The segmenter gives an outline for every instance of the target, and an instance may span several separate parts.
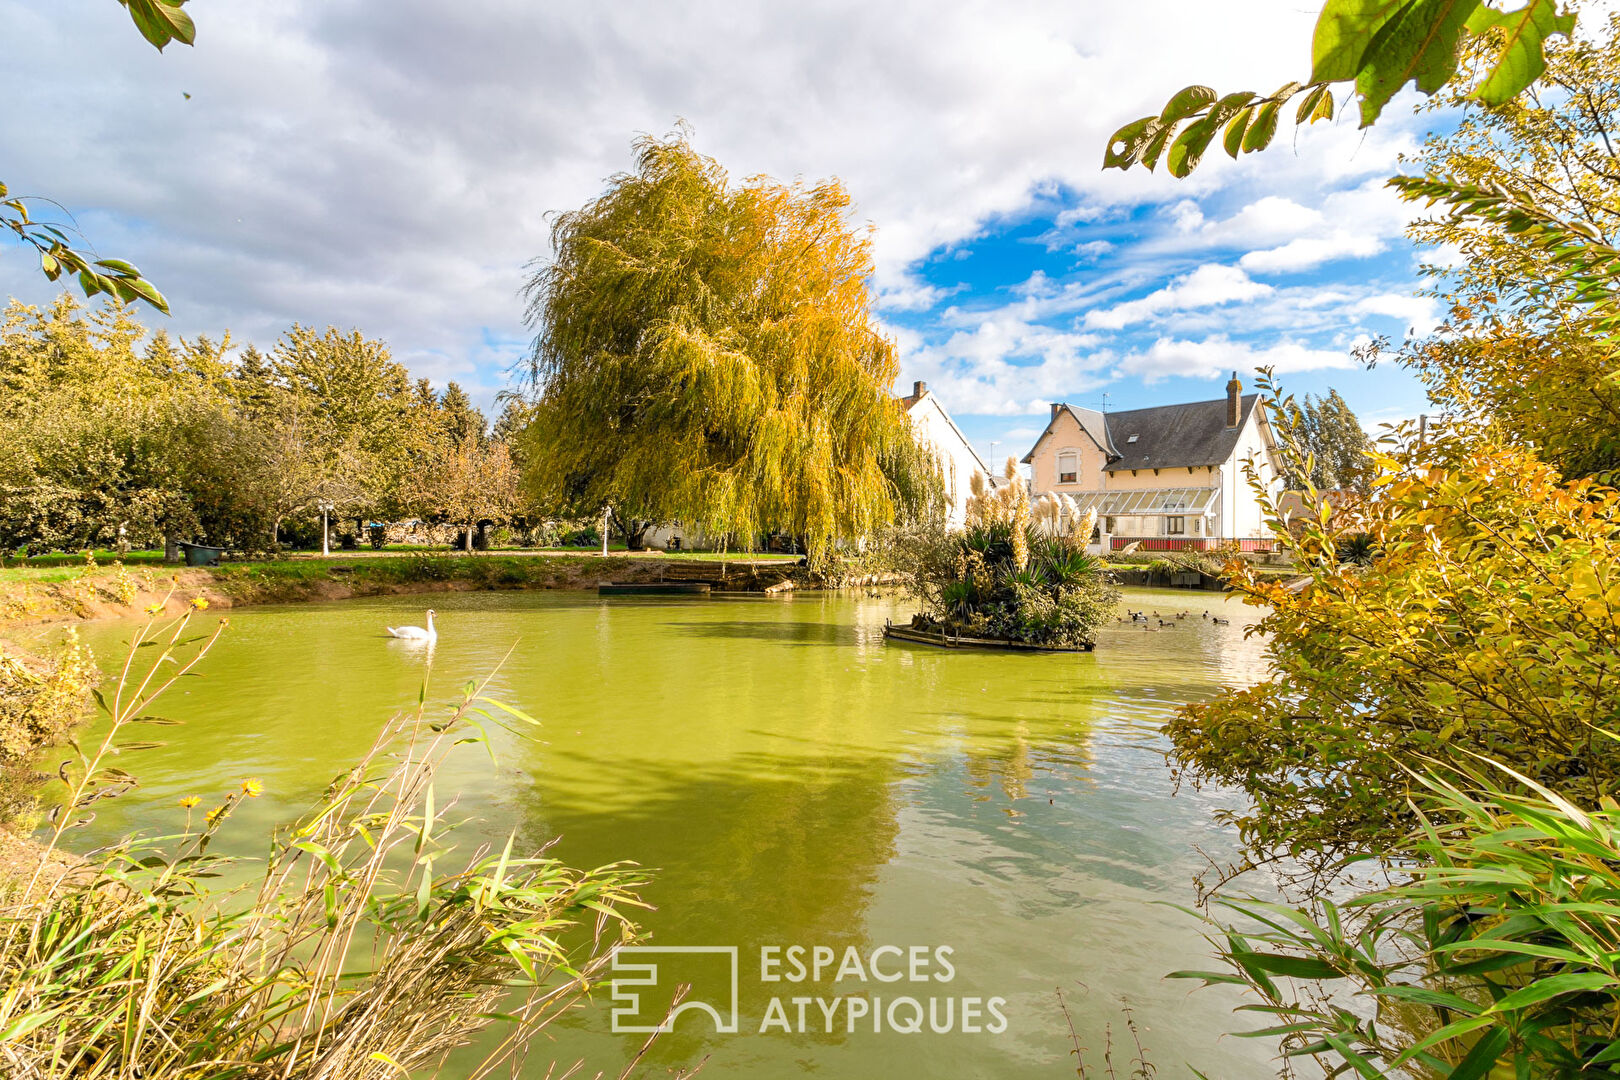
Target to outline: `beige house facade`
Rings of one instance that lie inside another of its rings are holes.
[[[1118,550],[1135,543],[1139,550],[1205,549],[1233,542],[1248,550],[1267,550],[1271,543],[1259,502],[1244,470],[1249,461],[1273,496],[1280,490],[1275,439],[1255,394],[1245,394],[1234,371],[1225,398],[1109,413],[1053,402],[1048,425],[1023,460],[1030,468],[1032,495],[1065,494],[1077,502],[1082,512],[1094,507],[1098,514],[1098,541],[1104,549]]]

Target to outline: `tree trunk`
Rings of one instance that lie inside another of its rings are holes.
[[[474,522],[470,521],[464,533],[464,550],[466,554],[471,554],[473,550],[473,533],[475,526]]]
[[[181,557],[177,539],[172,533],[164,532],[164,562],[169,563],[178,563]]]
[[[655,523],[650,521],[631,520],[625,526],[626,538],[626,545],[628,550],[645,550],[645,536],[654,527]]]

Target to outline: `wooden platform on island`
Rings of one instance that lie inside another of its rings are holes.
[[[648,596],[661,595],[709,595],[712,589],[712,584],[708,582],[679,581],[673,582],[612,583],[598,585],[599,595],[644,595]]]
[[[1070,646],[1052,646],[1002,639],[972,637],[949,634],[943,631],[932,633],[908,627],[896,626],[886,620],[884,635],[886,639],[946,648],[960,648],[1039,652],[1088,652],[1094,649],[1093,642]]]

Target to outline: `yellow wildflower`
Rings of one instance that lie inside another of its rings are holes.
[[[190,601],[191,607],[197,610],[203,610],[209,607],[209,602],[206,598],[200,597],[195,597]]]
[[[156,616],[161,614],[164,610],[165,605],[161,602],[156,602],[146,606],[145,613],[150,616]]]
[[[184,808],[189,810],[198,805],[200,801],[200,797],[195,795],[185,797],[179,800],[179,805]]]
[[[207,812],[206,816],[206,820],[209,825],[213,825],[224,816],[229,808],[229,804],[227,803],[214,808]]]
[[[258,778],[252,778],[242,781],[241,788],[244,793],[249,797],[258,797],[264,790],[263,784]]]

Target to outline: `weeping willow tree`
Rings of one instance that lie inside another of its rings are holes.
[[[733,187],[717,162],[694,151],[684,135],[638,139],[636,169],[613,178],[603,196],[554,220],[551,259],[538,263],[526,287],[529,323],[538,331],[529,367],[539,397],[524,445],[528,485],[541,503],[560,513],[589,514],[611,506],[622,520],[681,521],[717,535],[780,531],[803,538],[814,562],[824,561],[838,540],[869,536],[898,519],[934,513],[941,499],[937,468],[913,438],[908,417],[889,390],[899,370],[894,345],[873,326],[868,280],[872,267],[869,237],[851,225],[849,196],[838,181],[784,184],[759,176]]]

